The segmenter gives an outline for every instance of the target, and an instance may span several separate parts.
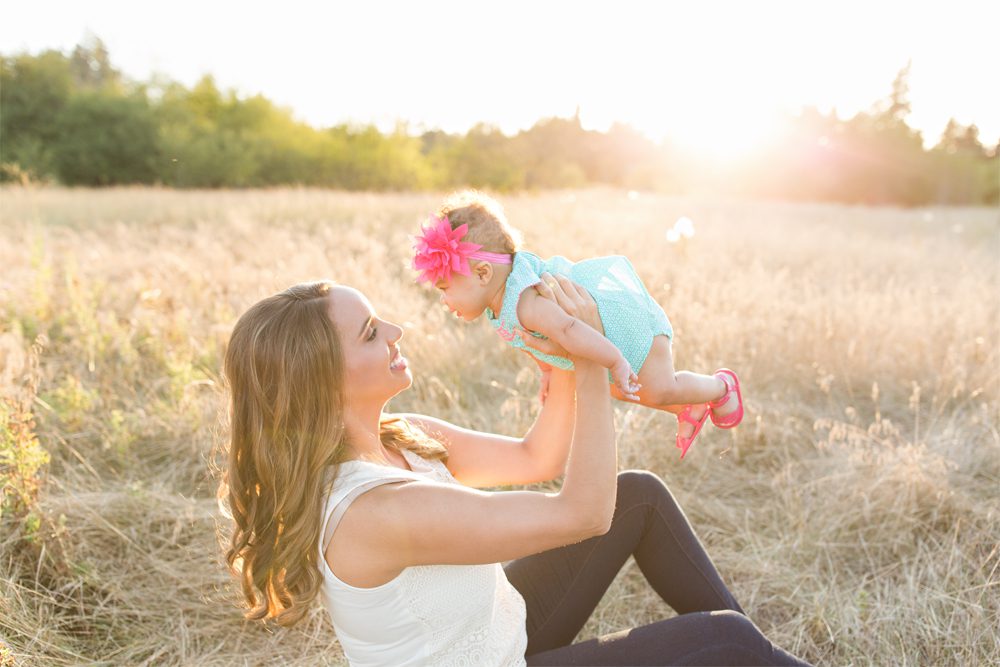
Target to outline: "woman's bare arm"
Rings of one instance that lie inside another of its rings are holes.
[[[488,493],[456,485],[419,482],[385,485],[361,495],[346,512],[325,555],[337,575],[352,585],[373,586],[390,580],[406,567],[424,564],[474,564],[499,562],[572,543],[607,531],[615,505],[617,467],[611,405],[604,368],[582,359],[573,376],[579,403],[574,415],[574,434],[562,489],[557,493],[518,491]]]
[[[445,445],[449,453],[447,468],[463,484],[479,488],[547,481],[563,474],[572,437],[575,399],[574,377],[572,372],[553,369],[548,396],[533,424],[523,437],[517,438],[464,428],[434,417],[416,414],[399,414]],[[595,301],[585,289],[562,276],[553,279],[545,273],[548,282],[537,285],[535,289],[540,296],[557,304],[564,311],[600,333],[603,329]],[[527,344],[546,353],[566,356],[567,352],[555,343],[525,334],[524,339]]]
[[[438,418],[417,414],[397,414],[445,445],[449,455],[447,466],[452,475],[465,485],[480,488],[548,481],[563,474],[572,436],[575,400],[574,376],[572,372],[555,369],[552,373],[547,399],[526,434],[519,438],[464,428]]]

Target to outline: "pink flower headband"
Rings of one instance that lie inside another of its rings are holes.
[[[453,230],[447,216],[439,218],[431,217],[432,227],[422,227],[422,235],[414,237],[416,251],[412,267],[422,272],[417,280],[435,283],[442,279],[449,280],[453,271],[465,275],[471,275],[469,259],[479,259],[498,264],[508,264],[512,262],[511,255],[480,251],[481,245],[460,241],[468,230],[468,224],[463,224]]]

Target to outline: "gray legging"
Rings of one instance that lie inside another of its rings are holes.
[[[643,471],[619,472],[617,503],[611,528],[605,535],[512,561],[504,568],[508,579],[525,599],[527,610],[527,663],[536,665],[807,665],[770,642],[743,612],[721,578],[669,490],[656,475]],[[629,556],[633,554],[643,574],[660,597],[680,616],[576,644],[572,642]]]

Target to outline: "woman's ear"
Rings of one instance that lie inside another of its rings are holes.
[[[482,287],[489,284],[494,274],[494,269],[492,264],[486,261],[480,261],[473,269],[474,274]]]

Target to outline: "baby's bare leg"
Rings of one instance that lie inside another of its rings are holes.
[[[643,390],[639,391],[639,400],[637,401],[630,399],[623,395],[619,389],[611,383],[610,388],[612,397],[625,403],[641,405],[645,407],[666,411],[675,414],[679,414],[686,406],[681,404],[671,405],[662,405],[643,398]]]
[[[689,404],[701,404],[721,398],[725,394],[726,386],[722,380],[714,376],[674,370],[671,341],[667,336],[655,336],[649,353],[638,375],[642,388],[639,393],[642,403],[658,406],[683,406]]]
[[[638,403],[644,406],[678,414],[688,405],[692,405],[690,417],[699,421],[708,409],[707,403],[722,397],[727,389],[720,378],[683,371],[678,373],[673,369],[671,341],[665,336],[656,336],[650,351],[639,373],[640,390]],[[720,416],[730,413],[739,406],[735,393],[725,405],[715,408],[714,412]],[[683,420],[678,426],[678,435],[684,438],[690,437],[694,429],[693,424]],[[634,402],[626,398],[612,385],[612,396],[626,402]]]

